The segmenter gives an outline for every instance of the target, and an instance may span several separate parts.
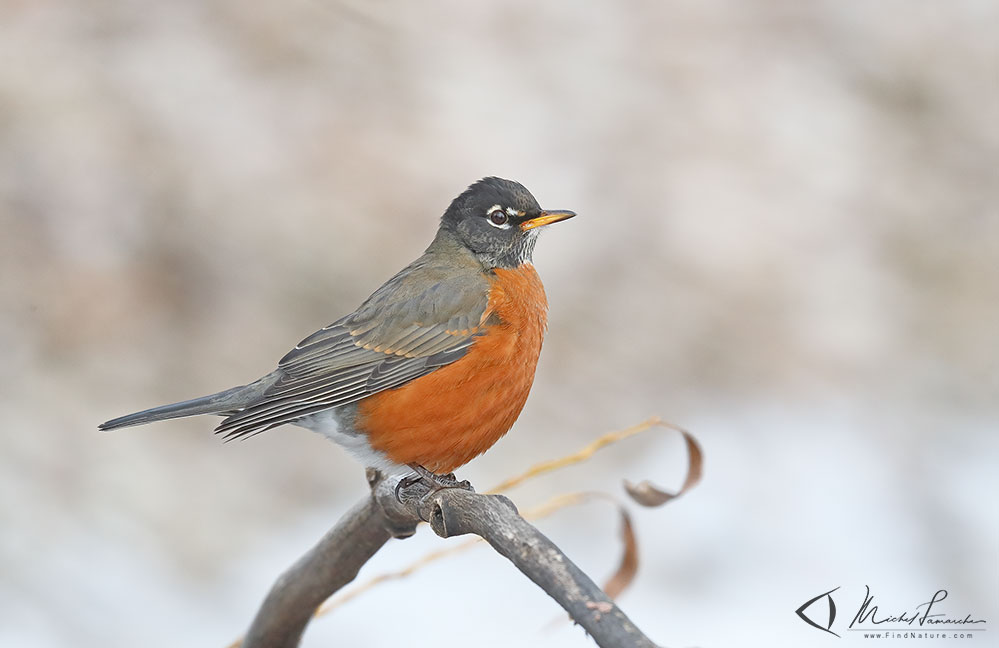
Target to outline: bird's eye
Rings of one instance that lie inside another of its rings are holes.
[[[508,220],[508,215],[503,211],[498,209],[489,213],[488,216],[491,223],[497,226],[501,226],[506,224]]]

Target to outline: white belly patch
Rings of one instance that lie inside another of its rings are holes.
[[[307,416],[293,422],[293,424],[313,431],[322,434],[342,447],[365,467],[375,468],[387,474],[395,474],[413,472],[408,466],[391,461],[385,454],[370,447],[366,436],[359,433],[350,433],[341,431],[341,426],[337,410],[331,409]]]

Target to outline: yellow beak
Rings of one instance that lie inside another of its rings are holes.
[[[520,229],[524,231],[566,220],[575,216],[575,212],[564,210],[545,210],[535,217],[525,221],[520,224]]]

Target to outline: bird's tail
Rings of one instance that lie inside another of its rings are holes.
[[[258,395],[263,391],[263,379],[249,385],[236,387],[210,395],[194,399],[152,408],[110,420],[98,426],[100,430],[110,430],[176,418],[205,414],[227,415],[243,409]]]

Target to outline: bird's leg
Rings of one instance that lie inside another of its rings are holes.
[[[395,488],[395,493],[397,500],[401,502],[401,491],[421,481],[428,482],[430,489],[427,496],[445,488],[459,488],[467,490],[473,490],[471,484],[466,480],[458,481],[454,474],[450,473],[442,475],[431,472],[419,464],[408,464],[414,470],[414,474],[406,476],[399,481]]]

